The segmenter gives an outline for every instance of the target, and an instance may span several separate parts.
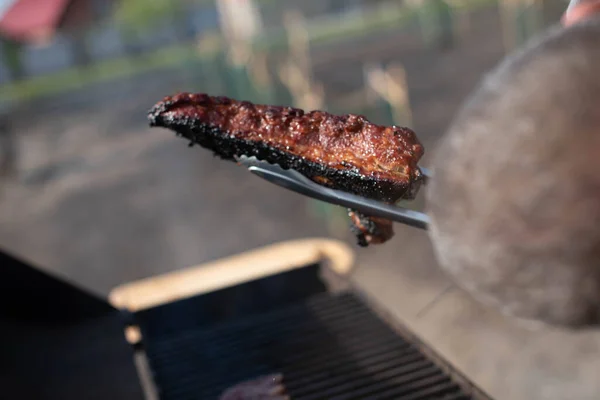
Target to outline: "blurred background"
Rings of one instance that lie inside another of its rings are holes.
[[[533,34],[558,21],[566,3],[556,0],[228,0],[0,0],[0,246],[101,295],[123,282],[178,269],[278,241],[309,236],[330,236],[353,242],[344,210],[309,200],[260,180],[236,165],[216,159],[209,151],[189,147],[167,130],[147,128],[146,112],[157,100],[179,91],[203,92],[257,102],[366,115],[373,123],[406,125],[415,129],[427,150],[423,165],[460,104],[488,69]],[[413,231],[399,227],[391,245],[359,250],[365,269],[369,264],[424,263],[423,252],[401,250]],[[421,198],[409,206],[423,207]]]

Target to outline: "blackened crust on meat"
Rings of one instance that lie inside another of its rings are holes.
[[[330,142],[333,150],[323,147],[323,132],[307,132],[299,133],[291,130],[289,120],[303,121],[311,117],[300,110],[282,107],[255,106],[246,102],[239,102],[225,98],[200,95],[182,94],[167,98],[156,104],[149,113],[150,126],[169,128],[189,140],[191,145],[197,144],[211,150],[223,159],[232,160],[241,155],[252,156],[287,169],[293,169],[322,185],[366,197],[388,202],[414,198],[423,180],[423,175],[416,165],[423,151],[412,131],[401,131],[402,138],[393,143],[399,146],[385,151],[378,149],[386,160],[397,160],[397,168],[409,173],[378,169],[373,172],[365,172],[365,168],[371,168],[370,163],[377,163],[369,153],[369,160],[361,163],[361,159],[339,160],[337,165],[331,166],[331,157],[327,163],[319,158],[311,159],[312,150],[326,154],[342,149],[341,141],[361,141],[360,133],[352,133],[352,139],[340,138],[340,127],[334,124],[337,120],[344,121],[343,117],[335,117],[322,112],[319,118],[329,118],[334,120],[331,136],[338,135]],[[292,140],[302,140],[303,151],[284,151],[294,146],[284,145]],[[249,115],[247,123],[236,123],[241,108]],[[261,118],[273,118],[276,129],[270,129]],[[368,127],[374,131],[392,128],[378,127],[369,123]],[[384,139],[390,142],[389,133]],[[403,149],[399,144],[406,143]],[[293,137],[302,139],[289,139]]]
[[[356,236],[358,245],[362,247],[366,247],[370,244],[380,244],[386,242],[394,236],[393,225],[392,221],[387,220],[380,218],[367,216],[357,211],[349,209],[348,213],[351,222],[350,226],[352,233]]]

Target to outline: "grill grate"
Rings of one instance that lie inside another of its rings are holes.
[[[245,380],[272,373],[282,373],[287,390],[293,400],[329,400],[404,399],[408,400],[437,399],[455,400],[472,398],[456,383],[414,345],[406,341],[379,318],[353,294],[346,293],[340,295],[324,294],[270,311],[218,323],[208,327],[188,327],[181,331],[147,336],[144,330],[144,320],[140,321],[146,350],[162,400],[215,399],[227,388]]]

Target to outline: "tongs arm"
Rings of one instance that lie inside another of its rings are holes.
[[[429,219],[427,215],[421,212],[411,210],[365,198],[345,192],[324,187],[315,183],[294,170],[285,170],[281,166],[258,160],[253,157],[240,156],[237,161],[247,167],[250,172],[270,182],[298,193],[319,200],[356,210],[368,216],[379,217],[422,229],[427,229]],[[428,176],[428,171],[424,172]]]

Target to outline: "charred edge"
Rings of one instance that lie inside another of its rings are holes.
[[[173,101],[171,101],[166,97],[164,100],[157,103],[149,110],[147,115],[150,127],[164,127],[164,120],[161,114],[167,111],[173,103]]]
[[[271,147],[263,143],[236,138],[224,132],[219,128],[185,118],[166,118],[160,115],[161,110],[169,105],[161,106],[150,111],[149,116],[151,126],[168,128],[176,132],[178,136],[182,136],[191,141],[190,146],[197,144],[212,151],[223,159],[235,161],[234,157],[239,155],[254,156],[261,160],[280,165],[283,169],[293,169],[312,179],[316,177],[325,177],[327,181],[321,180],[317,183],[329,182],[326,186],[370,198],[388,202],[394,202],[400,199],[413,200],[422,182],[422,175],[418,169],[413,180],[406,182],[402,182],[379,179],[360,174],[356,169],[338,169],[325,166],[296,155]]]
[[[358,245],[362,247],[366,247],[372,244],[384,243],[393,237],[393,230],[391,230],[391,226],[386,225],[379,225],[389,221],[384,221],[378,222],[377,219],[370,217],[352,209],[348,209],[348,214],[350,218],[350,228],[352,233],[356,236]],[[371,240],[368,239],[369,236]]]
[[[361,247],[368,247],[369,243],[366,238],[366,234],[363,231],[362,227],[361,227],[354,223],[354,222],[351,218],[350,223],[350,229],[353,235],[355,235],[357,241],[357,245]]]

